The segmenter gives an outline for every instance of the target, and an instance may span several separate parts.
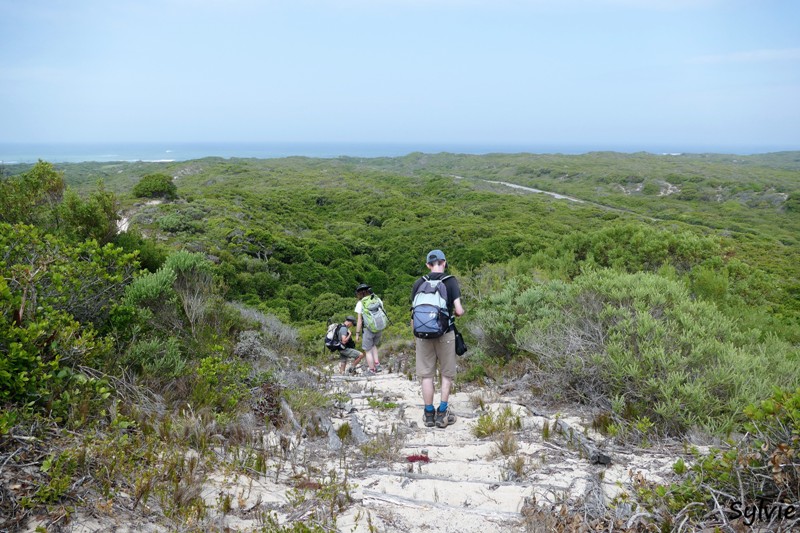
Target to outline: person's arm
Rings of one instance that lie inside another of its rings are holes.
[[[357,317],[356,330],[355,340],[357,341],[359,340],[359,336],[363,330],[362,314],[363,312],[363,299],[358,301],[355,307],[354,311]]]
[[[461,293],[460,286],[456,278],[452,277],[447,280],[451,284],[448,287],[448,293],[454,297],[453,302],[453,313],[455,317],[463,316],[465,312],[461,302]]]
[[[460,297],[458,298],[453,301],[454,307],[454,315],[458,317],[462,316],[465,312],[462,306]]]
[[[349,342],[351,335],[349,328],[345,328],[346,333],[341,337],[341,343],[343,346],[347,344]]]

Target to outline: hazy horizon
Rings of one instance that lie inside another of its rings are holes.
[[[744,156],[799,150],[794,147],[717,147],[712,146],[690,147],[676,145],[658,146],[600,146],[579,144],[554,146],[519,144],[467,143],[397,143],[297,142],[165,142],[91,143],[82,142],[44,143],[0,142],[0,164],[21,164],[34,163],[40,159],[54,163],[130,161],[159,162],[192,160],[207,157],[238,158],[257,158],[261,159],[297,156],[319,158],[352,157],[401,157],[415,152],[430,153],[456,153],[477,155],[492,153],[511,154],[515,153],[580,155],[595,152],[612,152],[628,154],[644,152],[656,155],[713,154]]]

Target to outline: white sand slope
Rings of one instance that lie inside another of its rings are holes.
[[[404,373],[383,373],[376,376],[320,376],[321,382],[338,398],[332,419],[320,413],[320,426],[327,426],[329,434],[301,436],[289,425],[264,437],[263,447],[270,450],[268,464],[261,473],[249,468],[206,473],[201,495],[207,506],[202,528],[215,531],[269,531],[296,521],[324,525],[325,532],[331,529],[334,516],[336,530],[344,532],[402,532],[417,531],[475,533],[550,530],[539,512],[560,513],[563,504],[588,516],[610,512],[629,526],[641,516],[626,501],[626,494],[632,494],[634,483],[665,480],[681,450],[628,450],[607,446],[576,417],[559,416],[583,439],[602,449],[614,460],[610,465],[592,464],[574,438],[551,431],[547,440],[543,435],[543,424],[553,425],[557,415],[534,415],[531,394],[501,396],[488,388],[459,388],[449,399],[458,421],[444,429],[424,427],[420,384]],[[171,531],[170,522],[142,505],[134,512],[104,514],[96,508],[74,513],[70,530],[83,533],[102,531]],[[511,413],[521,423],[503,438],[500,434],[478,439],[473,432],[482,414]],[[350,424],[352,435],[341,442],[335,432],[344,424]],[[408,457],[427,455],[429,462],[409,462]],[[345,487],[349,490],[331,495],[325,487]],[[231,505],[223,513],[220,503],[226,497]],[[42,524],[33,519],[28,525],[30,531]]]

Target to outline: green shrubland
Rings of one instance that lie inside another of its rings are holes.
[[[782,391],[777,389],[762,401],[744,407],[746,436],[738,441],[726,443],[724,447],[714,447],[706,454],[693,447],[689,466],[680,458],[673,467],[675,477],[667,483],[659,484],[640,480],[637,489],[637,497],[643,508],[659,517],[664,527],[675,527],[679,516],[683,523],[706,524],[708,517],[724,513],[732,522],[741,518],[745,525],[757,527],[756,522],[779,524],[790,523],[797,518],[796,510],[789,515],[778,516],[778,511],[795,508],[800,498],[800,462],[798,458],[798,436],[800,432],[800,389]]]
[[[330,362],[320,343],[327,321],[341,321],[355,307],[354,287],[366,281],[383,299],[391,322],[385,334],[387,346],[411,339],[408,317],[411,283],[426,271],[423,256],[431,247],[446,250],[452,272],[460,278],[467,315],[459,321],[470,345],[461,377],[483,383],[529,373],[536,401],[589,405],[609,437],[649,444],[661,438],[705,434],[720,439],[752,436],[676,469],[674,485],[642,486],[638,499],[667,522],[691,501],[713,508],[714,490],[791,495],[792,469],[768,482],[762,471],[794,453],[800,329],[800,274],[797,164],[790,155],[743,156],[594,153],[581,156],[414,154],[399,158],[276,159],[270,160],[208,158],[190,162],[52,165],[45,162],[14,167],[0,182],[0,452],[12,454],[13,434],[40,439],[59,434],[59,447],[6,460],[10,467],[24,459],[41,463],[38,488],[0,503],[12,521],[74,500],[75,480],[92,478],[103,497],[125,492],[159,507],[177,530],[203,521],[206,510],[196,491],[215,462],[212,434],[241,443],[238,467],[266,471],[268,454],[247,435],[284,422],[282,402],[306,425],[330,400],[315,385],[280,373]],[[486,414],[481,423],[486,434],[506,435],[511,452],[514,426]],[[552,199],[486,180],[512,183],[579,197],[583,203]],[[120,209],[130,218],[131,231],[116,233]],[[142,205],[137,197],[162,197],[173,201]],[[258,426],[242,426],[248,415],[255,414]]]

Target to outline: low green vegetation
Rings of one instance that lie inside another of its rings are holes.
[[[506,406],[495,414],[491,411],[481,414],[473,429],[473,434],[479,438],[484,438],[507,432],[521,429],[522,425],[520,416],[514,413],[510,406]]]
[[[745,408],[747,437],[722,448],[716,447],[702,455],[696,448],[692,449],[692,460],[690,468],[681,459],[674,464],[675,479],[666,484],[657,484],[640,480],[637,489],[637,497],[647,511],[663,517],[665,526],[675,526],[674,517],[684,515],[701,524],[708,509],[720,509],[720,500],[723,495],[734,495],[726,502],[725,509],[733,519],[742,518],[745,525],[752,526],[758,521],[768,521],[773,517],[781,521],[778,513],[794,507],[800,499],[800,464],[798,444],[798,428],[800,424],[800,388],[793,391],[776,391],[766,399]],[[783,518],[798,518],[795,511]],[[758,507],[764,509],[759,516]]]

